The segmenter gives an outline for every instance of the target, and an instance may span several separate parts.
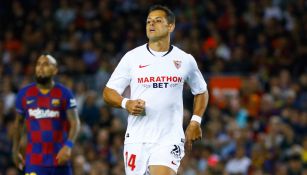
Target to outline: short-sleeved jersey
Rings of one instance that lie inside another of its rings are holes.
[[[125,137],[125,143],[157,143],[166,144],[183,142],[184,138],[183,126],[183,107],[182,92],[185,81],[190,87],[193,95],[207,92],[207,85],[201,73],[193,56],[184,52],[175,46],[171,46],[168,52],[161,56],[155,56],[150,50],[147,43],[126,53],[116,68],[106,86],[115,90],[121,95],[126,87],[130,84],[131,92],[131,99],[141,99],[145,101],[145,116],[137,116],[129,115],[127,129]]]
[[[27,135],[26,158],[26,165],[33,165],[50,167],[51,166],[57,166],[56,155],[62,147],[67,139],[70,126],[66,114],[66,110],[76,107],[76,102],[70,90],[58,83],[55,83],[54,87],[46,94],[42,94],[36,85],[36,83],[33,83],[21,89],[18,94],[16,100],[16,111],[20,114],[25,117]]]

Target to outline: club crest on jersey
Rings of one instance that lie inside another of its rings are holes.
[[[173,60],[174,64],[177,69],[179,69],[181,66],[182,61],[177,60]]]
[[[52,103],[53,106],[59,106],[60,104],[60,99],[52,99],[51,103]]]

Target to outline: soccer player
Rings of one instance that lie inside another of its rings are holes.
[[[158,175],[171,175],[176,174],[184,154],[184,146],[190,150],[192,146],[192,142],[201,138],[202,134],[200,123],[208,102],[208,98],[207,85],[201,73],[193,56],[170,44],[170,35],[173,31],[175,27],[175,17],[172,11],[164,6],[157,5],[150,8],[147,19],[146,26],[146,31],[149,42],[130,51],[125,54],[111,76],[103,92],[103,98],[111,106],[125,108],[129,113],[127,130],[125,136],[124,154],[125,158],[125,170],[127,175],[141,175],[145,174]],[[184,134],[183,129],[183,104],[182,95],[183,87],[185,82],[189,85],[194,96],[194,103],[193,116]],[[130,99],[122,97],[122,94],[127,86],[130,86],[131,94]]]
[[[25,175],[38,175],[42,174],[57,175],[72,175],[70,160],[72,148],[80,127],[80,122],[76,107],[76,101],[70,90],[65,87],[61,84],[54,81],[53,78],[57,72],[57,61],[50,55],[41,55],[37,61],[35,69],[35,82],[26,86],[19,91],[16,100],[16,107],[17,115],[15,121],[15,125],[16,129],[14,134],[13,147],[13,161],[20,170],[25,166]],[[21,151],[19,144],[24,137],[22,135],[26,135],[27,143],[26,141],[25,158]],[[25,129],[26,133],[22,134]]]

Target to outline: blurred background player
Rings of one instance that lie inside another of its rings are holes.
[[[16,100],[16,107],[17,115],[15,121],[15,125],[16,129],[14,133],[13,148],[13,161],[20,170],[25,166],[25,173],[36,174],[71,175],[72,171],[70,163],[71,153],[73,145],[78,133],[80,125],[79,118],[76,107],[76,102],[70,90],[65,87],[61,84],[54,81],[53,78],[57,73],[57,61],[50,55],[41,55],[36,62],[35,73],[35,83],[32,83],[21,89],[18,94]],[[24,140],[23,134],[26,135],[27,140],[25,154],[24,156],[19,145],[23,138]]]
[[[173,31],[175,27],[175,14],[165,6],[157,5],[150,8],[146,24],[146,31],[149,42],[130,51],[123,57],[109,80],[103,93],[105,101],[112,106],[125,108],[129,112],[128,123],[125,139],[124,153],[125,159],[125,170],[128,175],[142,174],[161,175],[171,175],[176,174],[184,154],[184,142],[190,150],[193,141],[201,139],[202,133],[200,125],[201,119],[208,103],[208,98],[207,85],[199,69],[193,56],[170,44],[170,35]],[[193,116],[185,134],[183,130],[183,104],[182,95],[183,87],[185,82],[189,85],[194,96],[194,105]],[[131,90],[131,99],[123,98],[121,95],[130,84]]]

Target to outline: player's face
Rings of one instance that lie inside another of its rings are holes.
[[[163,38],[168,37],[169,37],[170,33],[174,30],[174,24],[169,24],[166,18],[166,14],[164,11],[160,10],[156,10],[151,12],[150,12],[147,18],[146,26],[146,30],[147,36],[150,41],[157,41]]]
[[[35,75],[37,82],[42,84],[47,83],[50,81],[51,81],[52,77],[57,73],[57,69],[55,64],[50,61],[48,57],[44,56],[40,56],[38,60],[37,61],[35,69]]]

